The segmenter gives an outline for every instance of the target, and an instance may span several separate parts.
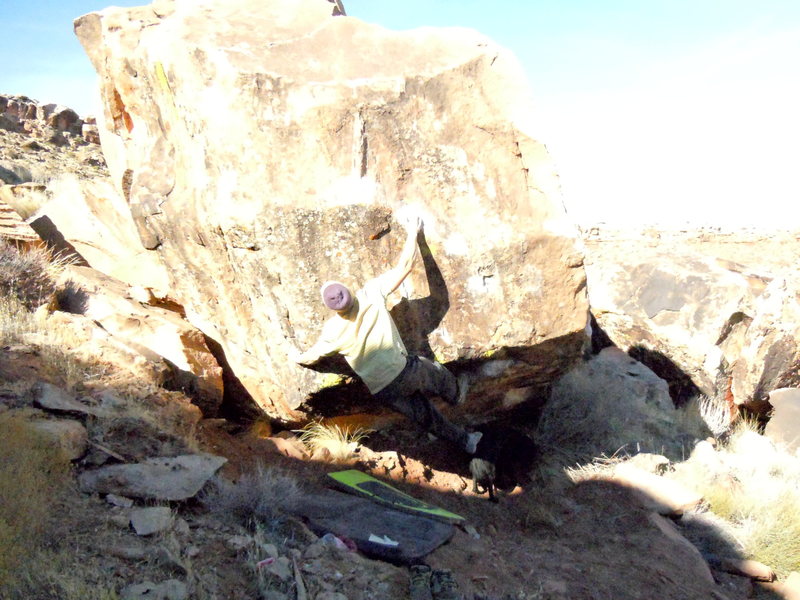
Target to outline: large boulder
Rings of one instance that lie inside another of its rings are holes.
[[[611,342],[647,364],[662,377],[670,380],[673,399],[680,403],[689,395],[700,393],[739,405],[744,404],[756,409],[765,404],[770,390],[798,385],[800,378],[800,281],[789,273],[760,271],[701,252],[682,252],[667,244],[660,247],[637,246],[636,252],[631,252],[631,243],[609,244],[589,250],[586,265],[590,303],[598,325]]]
[[[597,354],[573,367],[554,384],[537,426],[537,440],[543,448],[555,450],[557,454],[581,462],[599,456],[608,456],[657,451],[673,459],[681,458],[686,446],[705,433],[705,427],[688,419],[680,420],[680,414],[671,401],[667,384],[647,367],[617,348],[607,347]]]
[[[800,277],[791,273],[771,281],[757,301],[740,351],[731,365],[728,378],[732,397],[737,403],[751,403],[757,410],[760,405],[768,404],[770,393],[775,390],[790,387],[800,387]]]
[[[317,294],[324,280],[336,278],[355,286],[393,266],[405,236],[398,224],[403,211],[420,213],[425,221],[424,260],[401,289],[402,300],[395,313],[410,347],[447,362],[503,356],[505,391],[523,398],[564,371],[583,350],[587,309],[582,259],[563,209],[558,178],[545,147],[535,139],[535,113],[522,69],[511,55],[474,31],[453,28],[393,32],[341,14],[338,6],[324,0],[211,0],[196,2],[160,0],[146,7],[108,9],[76,19],[75,31],[100,76],[103,114],[97,121],[112,180],[129,206],[142,246],[156,253],[169,270],[171,289],[194,325],[220,344],[233,371],[259,406],[274,418],[300,419],[304,402],[331,382],[330,376],[293,365],[287,358],[291,349],[311,346],[327,316]]]

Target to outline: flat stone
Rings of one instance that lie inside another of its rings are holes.
[[[136,584],[128,586],[122,590],[120,595],[122,600],[188,600],[189,596],[187,586],[182,582],[175,579],[170,579],[157,584],[148,581],[140,584]]]
[[[696,556],[698,567],[704,578],[710,583],[714,583],[713,575],[706,561],[698,549],[685,537],[681,533],[677,526],[670,520],[656,513],[651,513],[648,518],[657,528],[669,538],[683,547],[689,556]]]
[[[45,410],[62,413],[77,413],[96,416],[100,414],[98,410],[80,402],[73,396],[64,390],[46,382],[38,382],[33,388],[34,398],[34,405]]]
[[[168,529],[172,526],[174,520],[171,509],[167,507],[147,507],[133,510],[131,513],[130,523],[138,535],[145,536],[164,531]]]
[[[120,507],[125,508],[131,508],[135,502],[131,499],[113,494],[106,494],[106,501],[110,504]]]
[[[228,459],[207,454],[196,454],[148,459],[139,463],[107,466],[84,472],[78,478],[79,488],[87,493],[115,494],[134,498],[164,501],[174,501],[185,500],[194,496]]]

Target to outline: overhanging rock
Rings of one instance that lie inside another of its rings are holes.
[[[170,272],[171,294],[182,302],[192,323],[221,345],[234,373],[264,411],[278,419],[297,420],[302,403],[331,379],[288,362],[288,350],[312,345],[326,317],[317,292],[324,280],[336,278],[355,286],[393,266],[405,236],[397,222],[403,210],[420,212],[425,222],[424,262],[401,289],[403,329],[415,331],[409,345],[447,361],[503,355],[511,361],[502,383],[509,392],[551,380],[580,354],[587,312],[582,255],[576,250],[574,229],[565,219],[557,176],[545,147],[535,140],[535,116],[524,75],[513,56],[474,31],[451,28],[392,32],[352,17],[332,16],[335,6],[326,0],[166,2],[130,9],[111,8],[77,19],[76,32],[100,76],[104,110],[99,129],[112,179],[128,203],[143,245],[157,254]]]

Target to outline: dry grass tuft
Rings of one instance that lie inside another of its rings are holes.
[[[85,379],[87,367],[67,350],[74,345],[63,329],[50,326],[37,310],[50,302],[57,295],[59,274],[68,262],[46,250],[38,249],[22,251],[0,240],[0,345],[8,345],[17,343],[34,345],[42,356],[43,378],[63,381],[70,388]]]
[[[336,425],[327,425],[320,421],[315,421],[296,431],[299,435],[299,439],[304,443],[313,457],[323,458],[333,463],[346,462],[352,458],[359,445],[372,431],[358,427],[353,429]]]
[[[564,472],[572,483],[576,483],[596,479],[605,479],[610,478],[616,466],[626,459],[623,457],[610,457],[603,456],[595,458],[591,463],[581,464],[565,468]]]
[[[15,575],[15,580],[4,590],[0,584],[0,596],[5,600],[49,600],[53,599],[64,600],[119,600],[119,596],[113,588],[105,583],[108,574],[99,571],[77,561],[75,556],[68,550],[56,551],[43,550],[34,555]]]
[[[49,302],[57,290],[58,273],[70,261],[45,249],[35,248],[23,251],[6,242],[0,240],[0,297],[17,299],[27,310],[34,310],[40,306]]]
[[[730,432],[733,423],[733,419],[728,405],[724,401],[704,396],[700,396],[697,400],[697,404],[700,416],[713,436],[718,439],[722,438]]]
[[[231,481],[222,477],[215,477],[201,496],[201,501],[212,513],[232,516],[241,522],[274,523],[281,520],[286,512],[303,496],[303,490],[297,479],[279,468],[269,467],[259,464],[254,471],[244,474],[236,481]]]

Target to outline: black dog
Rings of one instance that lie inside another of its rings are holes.
[[[480,494],[488,492],[490,501],[497,502],[494,488],[510,489],[519,483],[525,482],[529,471],[538,456],[538,450],[534,442],[525,434],[515,429],[488,424],[476,427],[483,434],[469,465],[473,480],[473,493]]]

